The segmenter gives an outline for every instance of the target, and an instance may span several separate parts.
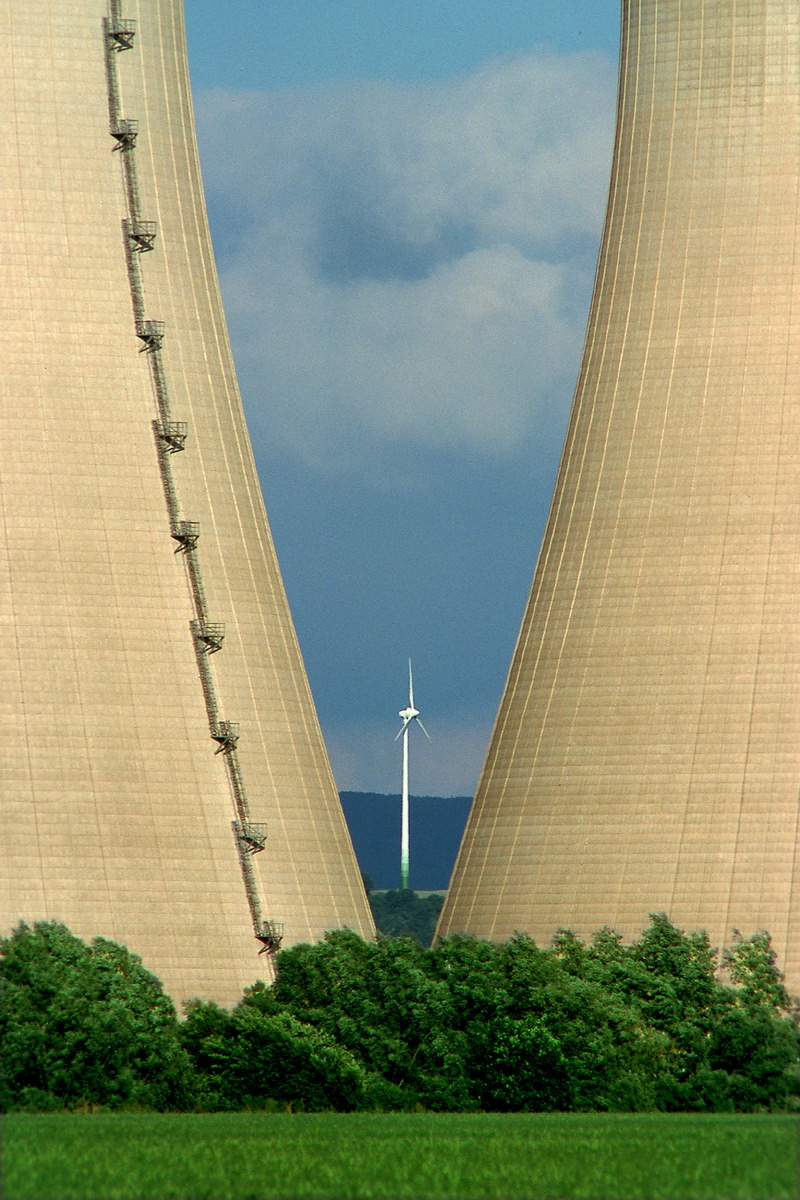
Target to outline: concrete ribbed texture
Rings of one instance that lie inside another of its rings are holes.
[[[190,623],[196,617],[190,558],[200,575],[209,620],[226,624],[223,649],[202,657],[221,719],[239,723],[238,764],[251,820],[269,828],[265,851],[249,857],[257,914],[284,924],[284,945],[346,925],[370,936],[373,927],[314,710],[273,550],[239,398],[217,286],[195,147],[180,0],[127,0],[108,9],[104,0],[0,0],[4,85],[0,93],[1,317],[4,335],[0,466],[0,608],[5,651],[0,659],[1,779],[0,924],[6,931],[21,919],[59,918],[81,936],[109,935],[138,952],[178,1001],[196,994],[231,1003],[258,977],[270,977],[269,955],[260,955],[232,823],[238,814],[228,754],[215,752]],[[152,423],[158,414],[154,358],[137,338],[122,224],[131,215],[124,155],[134,156],[141,217],[159,223],[154,251],[129,256],[141,278],[145,317],[165,322],[164,345],[157,355],[173,419],[189,426],[185,451],[164,456],[181,517],[201,526],[196,552],[177,555]],[[117,77],[119,111],[140,124],[134,150],[114,152],[110,125],[108,59]],[[103,20],[115,15],[136,22],[132,49],[105,54]]]
[[[797,868],[800,737],[800,270],[798,256],[800,165],[800,8],[795,0],[625,0],[623,11],[618,125],[609,204],[585,349],[553,504],[511,670],[440,926],[498,939],[523,929],[545,943],[559,926],[587,934],[608,923],[629,937],[645,927],[650,912],[664,910],[683,928],[706,928],[717,947],[730,943],[734,931],[770,930],[791,987],[800,990],[800,872]]]

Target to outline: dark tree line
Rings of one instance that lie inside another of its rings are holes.
[[[407,935],[414,937],[422,946],[429,946],[433,939],[437,922],[444,898],[442,893],[432,892],[422,896],[412,889],[376,891],[369,875],[361,874],[371,908],[376,928],[385,935],[395,937]]]
[[[368,943],[350,931],[336,931],[315,945],[297,945],[279,953],[275,985],[254,984],[232,1012],[206,1001],[193,1000],[181,1022],[158,981],[124,948],[100,938],[88,946],[56,922],[21,928],[0,944],[0,1110],[51,1109],[89,1105],[177,1110],[228,1110],[287,1107],[304,1110],[569,1111],[728,1111],[795,1110],[800,1096],[798,1024],[766,933],[738,940],[720,967],[705,933],[684,934],[660,914],[637,941],[627,944],[606,928],[588,943],[562,932],[546,950],[520,935],[500,945],[465,937],[450,938],[427,950],[409,936]]]

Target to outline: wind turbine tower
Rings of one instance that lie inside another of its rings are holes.
[[[400,884],[402,891],[409,888],[409,766],[408,743],[409,729],[412,722],[416,722],[426,737],[430,740],[428,733],[419,718],[419,713],[414,704],[412,666],[409,658],[409,695],[408,706],[398,712],[403,724],[395,739],[402,737],[402,792],[401,815],[401,880]]]

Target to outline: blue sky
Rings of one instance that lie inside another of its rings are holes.
[[[187,29],[202,163],[222,289],[254,450],[290,603],[337,781],[343,790],[399,791],[398,710],[405,705],[406,658],[413,657],[416,699],[432,741],[419,740],[412,753],[412,790],[419,794],[470,794],[476,782],[512,653],[545,521],[577,370],[606,195],[613,127],[618,31],[617,0],[251,0],[186,0]]]

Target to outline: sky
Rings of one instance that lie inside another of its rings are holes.
[[[200,154],[221,287],[250,432],[278,557],[338,788],[391,793],[400,791],[399,710],[406,705],[408,658],[413,660],[415,701],[431,738],[417,737],[411,750],[411,791],[420,795],[471,795],[476,785],[522,617],[550,501],[579,362],[608,187],[615,104],[619,12],[614,0],[229,0],[184,0]]]

